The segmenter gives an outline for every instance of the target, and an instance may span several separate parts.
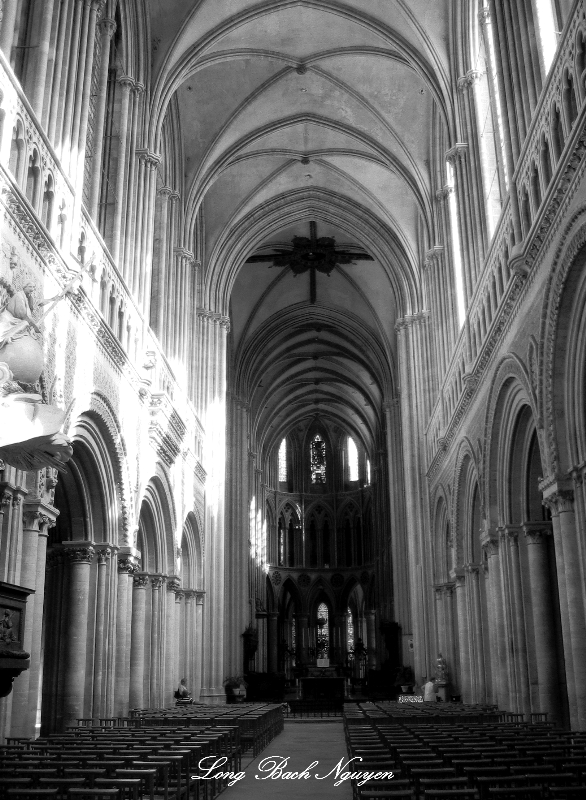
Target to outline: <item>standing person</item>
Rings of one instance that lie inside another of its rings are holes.
[[[427,701],[436,702],[436,688],[435,684],[433,680],[424,678],[423,692],[424,696],[424,702],[429,702]]]

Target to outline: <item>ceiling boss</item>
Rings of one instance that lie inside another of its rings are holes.
[[[317,237],[317,225],[316,221],[310,221],[310,238],[295,236],[292,240],[292,249],[277,248],[277,252],[273,254],[262,254],[249,257],[245,263],[261,263],[272,261],[271,267],[277,267],[290,268],[295,276],[308,272],[310,276],[310,304],[316,304],[316,272],[318,271],[329,276],[336,266],[352,264],[356,261],[374,261],[370,255],[364,252],[355,252],[337,249],[334,237]]]

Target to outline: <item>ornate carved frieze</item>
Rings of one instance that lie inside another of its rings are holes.
[[[150,407],[150,415],[149,436],[158,455],[168,466],[172,465],[180,453],[182,444],[186,431],[186,427],[173,405],[167,393],[152,393]]]
[[[203,467],[200,461],[198,460],[195,465],[194,469],[194,473],[197,479],[203,484],[205,484],[207,473]]]

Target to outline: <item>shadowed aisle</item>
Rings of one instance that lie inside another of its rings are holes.
[[[242,768],[246,776],[233,786],[227,788],[220,796],[226,800],[241,800],[269,798],[303,798],[318,797],[322,800],[350,800],[352,792],[349,780],[336,787],[335,767],[342,758],[346,764],[348,757],[342,721],[332,723],[286,723],[284,731],[255,759]],[[283,766],[283,772],[303,772],[316,760],[320,763],[309,770],[310,779],[285,779],[268,777],[271,767],[266,759],[277,763],[288,756],[287,766]],[[314,775],[325,776],[333,770],[332,774],[322,780],[315,779]],[[264,765],[266,772],[261,771]]]

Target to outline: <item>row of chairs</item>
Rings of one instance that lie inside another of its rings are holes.
[[[156,720],[166,719],[165,725],[149,724],[147,716],[140,716],[140,726],[114,725],[89,725],[85,722],[61,735],[53,735],[36,740],[12,739],[0,747],[0,782],[5,798],[12,800],[41,800],[46,797],[61,800],[108,800],[113,797],[122,800],[140,800],[147,797],[151,800],[212,800],[229,782],[227,774],[240,771],[242,754],[249,748],[255,756],[283,726],[283,716],[280,706],[255,707],[240,707],[238,714],[214,714],[213,725],[186,724],[186,717],[179,719],[161,714]],[[221,766],[207,776],[210,780],[196,779],[203,758],[206,767],[221,759]],[[212,779],[219,769],[224,776]]]
[[[354,762],[354,768],[370,772],[393,771],[393,777],[382,780],[371,780],[359,786],[357,781],[353,782],[354,798],[358,800],[393,798],[408,800],[415,798],[459,798],[463,800],[484,800],[488,798],[582,798],[586,798],[586,734],[555,731],[550,726],[513,723],[460,723],[446,715],[442,722],[408,724],[399,722],[372,704],[364,704],[345,716],[345,734],[350,757],[362,758],[361,762]]]

